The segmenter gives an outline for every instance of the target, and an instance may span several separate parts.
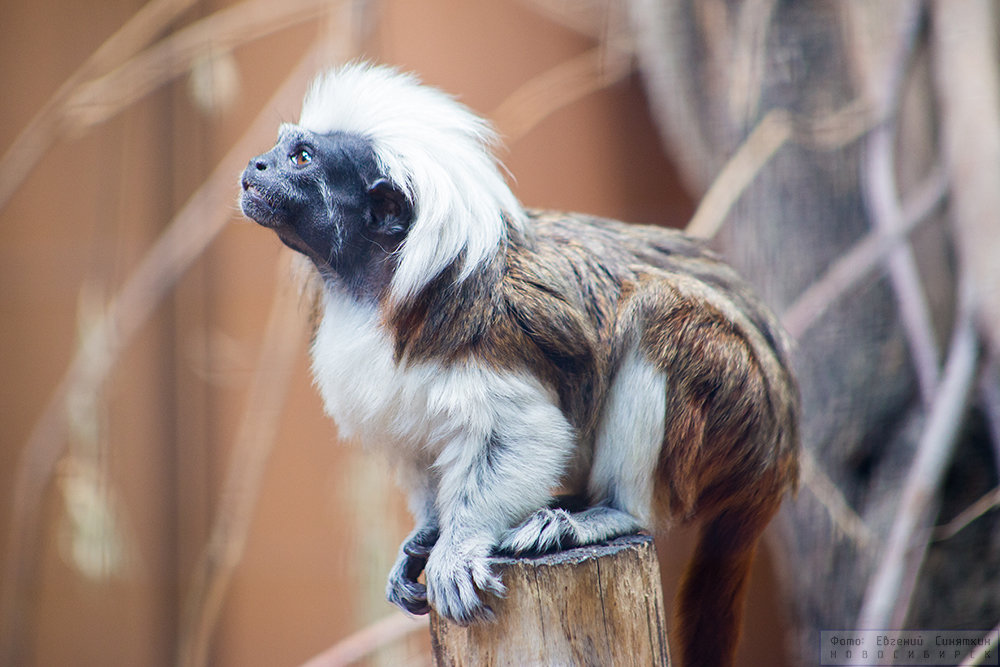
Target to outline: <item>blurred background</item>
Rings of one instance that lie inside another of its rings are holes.
[[[680,227],[707,239],[748,277],[783,318],[793,338],[803,397],[805,458],[802,488],[772,527],[755,569],[740,660],[743,665],[813,663],[820,629],[913,627],[988,631],[1000,618],[1000,377],[995,359],[1000,344],[1000,106],[995,5],[988,0],[888,1],[421,0],[176,0],[77,2],[2,3],[0,36],[0,526],[3,554],[0,660],[9,665],[297,665],[317,655],[317,666],[364,653],[364,664],[430,664],[425,626],[398,619],[383,598],[385,577],[411,521],[379,460],[339,442],[309,381],[305,305],[296,292],[288,250],[237,212],[237,177],[249,158],[271,147],[280,122],[295,121],[306,84],[320,68],[360,56],[413,71],[493,120],[506,141],[500,155],[524,204]],[[690,539],[681,529],[659,547],[669,597]]]

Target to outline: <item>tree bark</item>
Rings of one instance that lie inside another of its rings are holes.
[[[462,627],[445,621],[431,611],[432,650],[438,666],[563,665],[627,665],[669,667],[665,618],[658,564],[651,536],[631,536],[620,538],[607,545],[580,548],[534,558],[497,559],[508,592],[506,598],[491,600],[496,622]]]

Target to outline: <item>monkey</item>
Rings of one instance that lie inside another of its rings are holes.
[[[318,285],[316,321],[310,351],[315,384],[340,436],[388,452],[416,523],[388,576],[387,599],[412,614],[436,613],[462,625],[493,619],[490,597],[506,594],[492,561],[497,555],[529,555],[597,543],[642,531],[658,534],[678,522],[700,521],[699,539],[678,591],[676,621],[682,665],[730,665],[736,648],[749,569],[763,530],[798,480],[798,398],[787,339],[776,319],[729,266],[698,241],[678,231],[584,215],[524,208],[511,191],[495,153],[499,136],[487,121],[446,93],[392,67],[357,61],[320,73],[306,94],[298,124],[282,123],[275,147],[250,160],[240,179],[241,211],[309,260]]]

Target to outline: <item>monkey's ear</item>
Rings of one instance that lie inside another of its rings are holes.
[[[412,219],[412,208],[406,196],[388,179],[380,178],[367,189],[375,225],[384,234],[396,234],[404,232],[408,229]]]

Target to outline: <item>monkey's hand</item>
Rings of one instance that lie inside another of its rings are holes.
[[[595,507],[579,512],[570,512],[563,509],[543,508],[531,515],[520,525],[510,530],[503,536],[497,549],[499,553],[514,555],[529,555],[594,544],[642,531],[642,527],[634,517],[623,511],[609,507]]]
[[[389,601],[411,614],[426,614],[429,610],[426,587],[416,580],[424,569],[432,548],[438,539],[439,533],[437,525],[426,525],[415,528],[402,544],[395,564],[389,575],[386,591],[386,596]]]
[[[505,595],[506,590],[499,576],[494,572],[490,557],[492,545],[488,539],[475,537],[470,539],[459,540],[442,536],[431,552],[426,564],[427,597],[430,603],[441,616],[460,625],[468,625],[474,622],[494,620],[493,610],[482,601],[480,592],[488,592],[501,597]]]

